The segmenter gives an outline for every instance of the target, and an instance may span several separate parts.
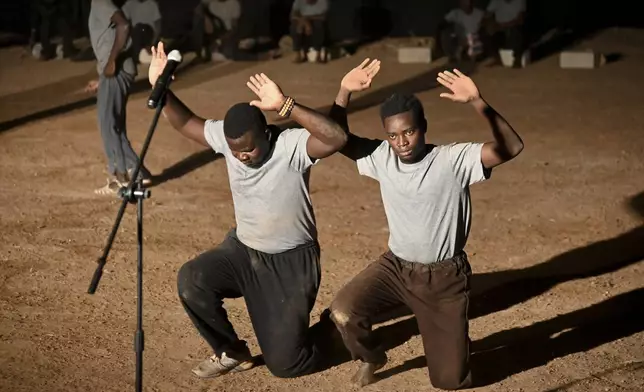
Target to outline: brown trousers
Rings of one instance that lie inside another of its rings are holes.
[[[434,387],[449,390],[468,388],[471,384],[471,375],[469,367],[469,345],[467,312],[469,300],[469,284],[471,269],[466,256],[463,252],[451,259],[427,265],[402,260],[389,251],[367,267],[339,291],[331,306],[331,317],[341,334],[345,344],[354,359],[372,363],[381,363],[387,358],[371,332],[372,320],[377,314],[405,305],[414,313],[423,342],[431,382]]]

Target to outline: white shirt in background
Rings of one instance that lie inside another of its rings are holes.
[[[462,28],[465,34],[475,34],[479,32],[481,25],[481,23],[484,17],[484,12],[480,9],[474,7],[470,14],[465,13],[461,8],[457,8],[452,10],[445,16],[445,20],[455,24]]]
[[[154,28],[154,23],[161,20],[161,16],[158,5],[155,0],[146,0],[142,2],[137,0],[128,0],[122,7],[123,12],[133,26],[140,24],[146,24]]]
[[[328,10],[329,5],[327,0],[316,0],[314,4],[309,4],[307,0],[295,0],[292,7],[292,13],[299,12],[300,15],[304,17],[311,16],[315,16],[325,14]]]
[[[526,8],[526,4],[525,0],[491,0],[487,8],[487,11],[495,15],[495,20],[499,23],[506,23],[511,21],[517,18]]]
[[[203,4],[205,4],[208,8],[209,12],[221,20],[224,24],[227,30],[232,30],[233,26],[233,21],[240,18],[241,14],[241,8],[240,4],[238,0],[229,0],[225,1],[211,0],[203,0]]]

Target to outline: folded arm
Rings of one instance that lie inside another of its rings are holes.
[[[120,54],[124,48],[127,42],[130,32],[130,24],[124,14],[121,10],[117,10],[111,17],[111,21],[115,26],[115,31],[116,35],[110,54],[108,62],[115,62]]]
[[[350,132],[348,124],[347,108],[350,101],[351,93],[348,89],[341,88],[337,95],[335,100],[330,110],[329,117],[339,124],[347,136],[347,142],[340,151],[341,154],[355,161],[373,153],[377,147],[381,144],[380,140],[367,139],[355,135]]]

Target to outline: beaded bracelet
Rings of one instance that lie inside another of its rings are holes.
[[[282,117],[289,117],[292,110],[295,104],[295,100],[294,99],[290,97],[286,97],[286,99],[284,103],[278,112],[278,114]]]

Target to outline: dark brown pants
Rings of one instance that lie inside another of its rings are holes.
[[[467,312],[469,300],[469,284],[471,269],[464,252],[454,258],[427,265],[405,261],[397,257],[391,252],[387,252],[361,272],[338,293],[331,306],[331,317],[341,334],[345,344],[354,359],[374,363],[381,363],[386,356],[371,332],[372,320],[378,313],[387,312],[402,305],[408,306],[414,313],[423,342],[431,382],[434,387],[450,390],[465,388],[471,385],[471,376],[469,366],[469,345]]]

